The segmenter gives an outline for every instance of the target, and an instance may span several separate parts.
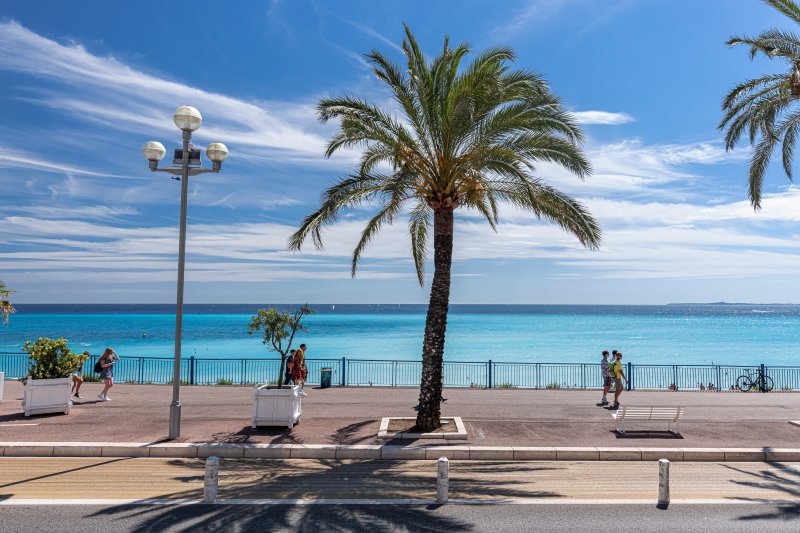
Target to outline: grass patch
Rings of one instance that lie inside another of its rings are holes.
[[[232,379],[224,378],[219,378],[217,381],[217,385],[233,385],[233,381]]]
[[[561,389],[561,385],[560,384],[556,382],[551,382],[553,383],[548,383],[545,388],[548,389]]]

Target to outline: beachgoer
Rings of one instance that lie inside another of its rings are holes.
[[[668,388],[669,391],[673,391],[673,392],[677,391],[677,386],[673,383],[672,382]]]
[[[717,389],[717,388],[713,383],[709,383],[708,387],[708,391],[716,391]]]
[[[600,406],[607,406],[608,404],[607,395],[611,385],[611,379],[609,371],[609,362],[608,360],[609,352],[606,350],[602,352],[602,358],[600,363],[601,379],[603,386],[603,393],[601,402],[596,405]]]
[[[623,390],[623,379],[626,385],[628,381],[624,373],[621,361],[622,357],[622,352],[617,352],[614,359],[609,366],[610,374],[615,386],[615,391],[614,404],[608,409],[612,410],[616,410],[620,407],[619,398]]]
[[[307,375],[307,370],[305,364],[305,352],[307,348],[305,344],[301,344],[299,348],[295,353],[293,360],[293,366],[291,374],[294,385],[300,385],[300,396],[307,396],[303,389]]]
[[[102,401],[112,401],[107,395],[110,388],[113,387],[113,367],[119,359],[118,355],[116,353],[112,348],[107,348],[99,359],[101,368],[100,376],[103,380],[105,385],[103,391],[97,397]]]
[[[297,350],[291,349],[288,357],[286,361],[286,365],[283,385],[288,385],[292,380],[291,374],[293,363],[294,357]]]
[[[84,356],[75,372],[72,375],[72,384],[71,391],[75,398],[82,399],[79,393],[79,391],[83,382],[82,371],[84,362],[89,358],[91,352],[84,351],[82,355]]]
[[[706,389],[705,384],[701,382],[700,381],[699,386],[700,391],[705,391]]]

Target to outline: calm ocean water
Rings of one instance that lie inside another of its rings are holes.
[[[601,349],[620,349],[628,361],[641,364],[737,364],[800,365],[800,305],[723,304],[719,305],[620,306],[526,305],[452,305],[447,334],[446,360],[461,361],[596,362]],[[18,352],[23,341],[44,336],[67,338],[74,350],[97,352],[110,345],[123,356],[171,357],[173,349],[174,305],[19,305],[8,327],[0,327],[0,352]],[[423,333],[425,305],[317,305],[318,314],[308,317],[309,332],[298,337],[309,345],[309,358],[399,359],[419,360]],[[246,335],[249,318],[261,305],[187,305],[184,317],[183,356],[230,358],[275,356],[264,348],[259,337]]]

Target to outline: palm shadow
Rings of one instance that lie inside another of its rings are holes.
[[[304,505],[290,501],[324,497],[351,500],[434,499],[436,490],[436,462],[429,460],[422,470],[406,469],[403,461],[372,460],[350,461],[320,460],[297,466],[298,462],[260,459],[232,460],[220,459],[219,504],[180,506],[152,506],[118,505],[94,512],[91,516],[103,516],[109,519],[137,518],[138,526],[134,531],[149,531],[169,529],[180,531],[216,531],[235,528],[240,531],[263,531],[267,523],[270,530],[297,529],[312,531],[329,530],[352,531],[468,531],[474,529],[469,522],[439,514],[435,505]],[[535,463],[505,462],[475,462],[451,463],[450,489],[452,498],[481,499],[556,498],[559,493],[536,490],[529,485],[536,473],[563,468]],[[204,477],[204,464],[200,461],[175,460],[174,464],[186,465],[194,471],[177,479],[195,484]],[[170,495],[170,498],[197,500],[202,498],[202,488],[192,488]],[[232,500],[291,500],[283,504],[220,505]]]
[[[749,475],[754,479],[748,481],[732,480],[732,482],[741,486],[771,490],[785,494],[788,500],[798,500],[798,503],[784,504],[769,506],[768,510],[740,516],[738,520],[782,520],[787,521],[800,520],[800,470],[781,463],[770,462],[766,464],[779,471],[769,470],[761,470],[756,472],[745,470],[728,464],[722,465],[730,470]],[[736,497],[737,501],[762,502],[766,505],[757,507],[763,510],[770,502],[766,500],[754,498]]]

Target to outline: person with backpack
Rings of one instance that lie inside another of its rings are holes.
[[[101,378],[104,382],[104,389],[97,397],[102,401],[112,401],[107,395],[110,388],[113,387],[113,367],[120,358],[112,348],[107,348],[95,364],[94,371],[99,373]]]
[[[615,386],[614,403],[609,409],[612,410],[618,410],[620,405],[619,400],[623,390],[623,379],[626,385],[627,385],[628,380],[623,370],[622,359],[622,353],[618,351],[609,366],[610,374]]]
[[[283,385],[287,385],[292,382],[292,371],[294,359],[296,351],[295,349],[291,349],[288,357],[286,361],[285,373],[284,377],[284,381]]]

